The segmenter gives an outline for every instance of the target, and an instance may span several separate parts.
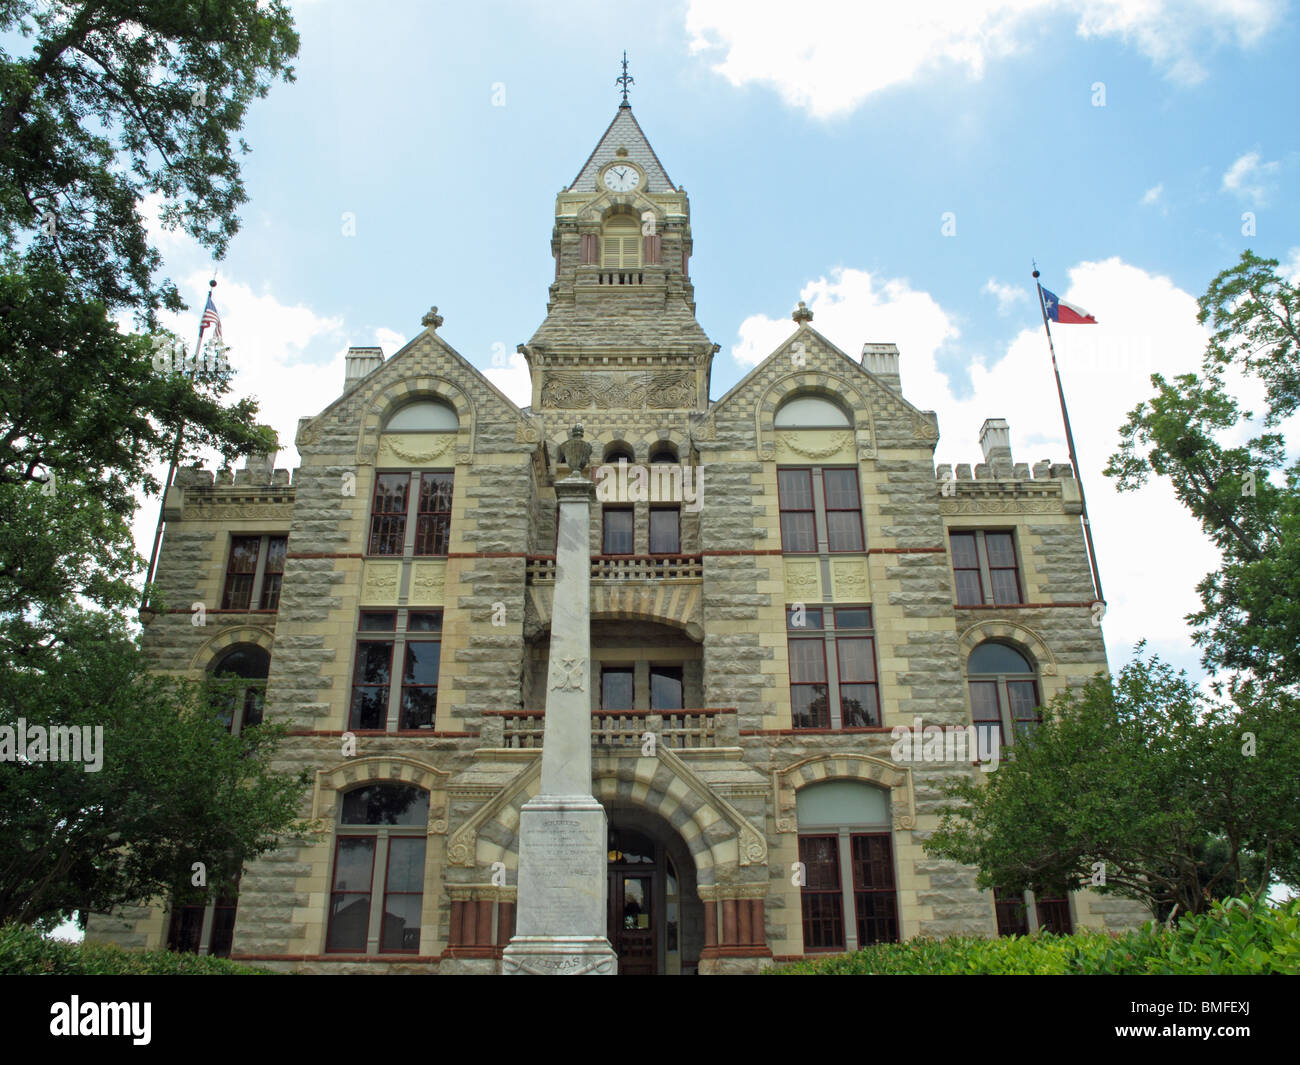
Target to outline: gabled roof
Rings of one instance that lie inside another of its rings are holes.
[[[897,392],[887,386],[877,377],[810,325],[802,323],[766,357],[761,360],[723,396],[709,404],[709,412],[716,411],[750,388],[751,382],[759,376],[773,359],[782,355],[790,345],[802,335],[810,334],[833,353],[834,357],[841,359],[857,374],[873,382],[881,392],[910,412],[917,414],[933,413],[922,411]]]
[[[647,182],[645,191],[652,192],[677,191],[672,183],[645,135],[632,113],[630,105],[622,104],[601,139],[567,191],[579,189],[596,189],[597,172],[604,164],[619,158],[615,153],[619,147],[627,148],[626,158],[640,166],[646,172]]]

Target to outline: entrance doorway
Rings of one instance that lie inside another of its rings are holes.
[[[609,830],[608,868],[608,940],[618,956],[619,975],[677,974],[683,972],[683,948],[687,930],[683,927],[682,884],[678,876],[678,862],[663,843],[646,832],[612,820]],[[688,971],[694,967],[697,949],[687,963]]]

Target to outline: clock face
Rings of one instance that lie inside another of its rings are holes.
[[[605,185],[609,190],[617,192],[630,192],[638,186],[640,179],[638,171],[630,165],[615,165],[604,171],[603,180]]]

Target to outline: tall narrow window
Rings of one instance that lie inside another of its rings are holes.
[[[410,477],[405,473],[383,473],[376,477],[368,553],[374,555],[398,555],[403,554],[408,504]]]
[[[680,511],[677,506],[671,507],[652,507],[649,513],[650,517],[650,554],[680,555]]]
[[[783,469],[778,471],[778,488],[782,545],[782,550],[789,553],[815,552],[817,548],[815,509],[812,488],[812,471],[808,469]]]
[[[881,725],[875,663],[874,640],[869,636],[838,637],[835,641],[839,674],[839,694],[843,727],[875,727]],[[836,610],[838,630],[840,612]]]
[[[853,867],[853,887],[859,947],[875,943],[896,941],[899,937],[891,837],[888,832],[876,833],[851,833],[849,838]]]
[[[605,507],[603,511],[603,553],[607,555],[632,555],[635,550],[634,511],[629,507]]]
[[[995,604],[1019,604],[1022,600],[1018,576],[1018,568],[1013,536],[1008,532],[990,532],[985,534],[985,538],[991,586]]]
[[[361,786],[341,796],[325,951],[333,953],[418,953],[420,947],[429,792],[411,785],[382,783]]]
[[[436,613],[412,613],[408,619],[402,686],[399,729],[434,729],[440,657],[441,615]],[[428,634],[423,638],[417,638],[417,634]]]
[[[650,671],[651,710],[675,710],[683,708],[683,669],[678,666],[651,666]]]
[[[823,473],[828,544],[829,551],[862,551],[864,546],[858,479],[858,471],[854,469],[825,469]]]
[[[277,610],[280,597],[287,546],[287,537],[269,537],[267,543],[267,552],[261,597],[261,609]]]
[[[389,612],[370,612],[362,614],[360,626],[363,635],[358,639],[354,671],[348,729],[382,730],[386,725],[397,612]]]
[[[634,671],[632,667],[616,666],[601,666],[601,708],[617,710],[632,709],[634,705]]]
[[[448,551],[453,485],[453,475],[448,473],[426,473],[421,476],[415,550],[414,555],[446,555]]]
[[[808,951],[842,950],[845,946],[842,891],[837,837],[833,835],[817,836],[799,835],[799,858],[804,867],[805,881],[801,892],[804,946]]]
[[[815,636],[791,637],[788,642],[790,674],[792,722],[794,728],[831,728],[825,645],[824,638],[819,634]],[[800,627],[811,629],[814,611],[807,611],[804,620],[807,624]],[[816,611],[816,629],[821,627],[820,611]]]
[[[956,589],[957,603],[961,605],[982,605],[984,601],[980,564],[975,533],[955,533],[950,534],[950,540]]]
[[[246,610],[250,608],[261,543],[261,538],[257,536],[237,536],[232,538],[222,605],[222,609]]]

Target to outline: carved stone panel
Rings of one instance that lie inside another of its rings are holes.
[[[820,564],[817,560],[797,561],[786,559],[784,563],[784,577],[786,601],[791,602],[817,603],[823,601],[820,577]]]
[[[668,372],[548,373],[541,388],[541,406],[545,408],[578,409],[593,407],[602,409],[687,408],[694,406],[696,398],[696,383],[693,373]]]
[[[410,606],[440,606],[444,604],[445,584],[447,563],[442,561],[413,562],[412,580],[409,595]]]
[[[361,605],[396,605],[401,573],[401,562],[367,561],[365,565],[361,596]]]

